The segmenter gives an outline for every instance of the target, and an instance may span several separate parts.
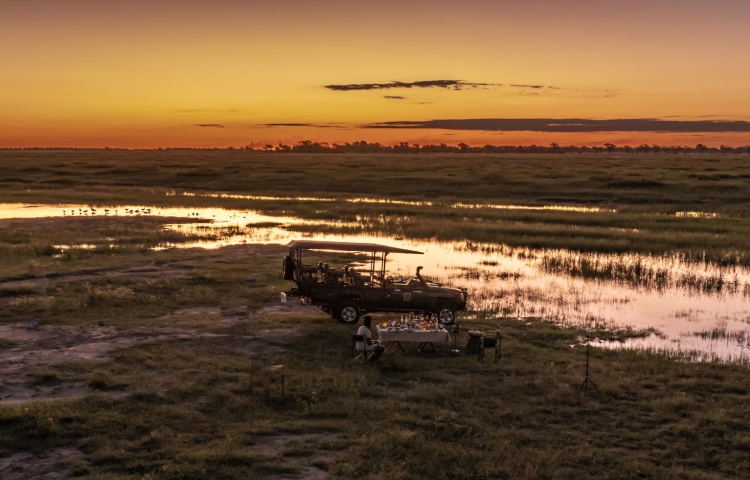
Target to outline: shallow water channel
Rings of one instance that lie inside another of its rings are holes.
[[[563,250],[536,250],[512,248],[503,245],[460,242],[442,242],[364,235],[302,234],[293,230],[297,226],[328,226],[330,222],[264,215],[255,211],[214,208],[173,208],[138,206],[95,207],[79,205],[40,205],[0,204],[0,218],[30,218],[104,215],[131,216],[146,215],[184,218],[184,222],[169,224],[166,228],[211,239],[163,246],[158,248],[216,248],[227,245],[249,243],[287,243],[293,239],[313,237],[320,240],[376,242],[421,251],[425,255],[389,255],[388,270],[394,274],[413,275],[415,268],[422,265],[425,277],[469,289],[469,310],[521,317],[537,317],[562,325],[573,325],[616,332],[641,331],[642,336],[621,341],[599,342],[600,346],[608,348],[630,348],[666,352],[691,361],[714,360],[750,364],[750,270],[743,268],[722,269],[709,264],[685,262],[678,257],[661,257],[617,255],[582,255]],[[577,264],[582,261],[615,269],[620,274],[604,280],[577,277],[549,265]],[[61,246],[65,248],[86,248],[82,246]],[[640,276],[628,278],[634,270]]]

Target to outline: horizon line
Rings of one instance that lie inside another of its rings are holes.
[[[315,142],[303,140],[291,145],[286,145],[280,142],[276,145],[266,144],[263,148],[259,144],[239,146],[209,147],[188,147],[176,146],[154,147],[120,147],[114,146],[92,147],[57,146],[28,146],[0,147],[0,151],[17,150],[89,150],[148,151],[181,150],[212,150],[247,151],[263,153],[331,153],[351,147],[372,147],[392,150],[396,154],[408,149],[413,153],[432,148],[443,148],[459,151],[463,153],[483,153],[477,150],[486,149],[537,149],[562,151],[574,149],[583,150],[591,150],[632,151],[639,152],[646,148],[661,150],[669,149],[692,150],[711,150],[720,151],[724,149],[747,149],[750,154],[750,143],[738,146],[723,145],[711,145],[700,142],[695,145],[672,145],[652,143],[626,144],[619,145],[608,142],[595,145],[571,144],[564,145],[553,141],[546,145],[530,144],[494,144],[470,145],[461,141],[449,144],[443,142],[423,144],[404,142],[398,142],[390,144],[362,140],[353,142],[331,143],[323,141]],[[309,147],[323,149],[315,152],[301,151]],[[425,151],[421,153],[441,153]]]

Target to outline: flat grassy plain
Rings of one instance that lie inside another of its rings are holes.
[[[501,155],[308,155],[231,151],[73,151],[1,150],[0,202],[82,203],[103,206],[121,204],[207,206],[256,209],[269,214],[289,214],[312,219],[359,221],[359,228],[395,236],[497,242],[515,247],[564,248],[576,251],[655,254],[682,253],[689,259],[750,266],[750,155],[694,154],[672,155],[655,154]],[[490,205],[549,206],[602,209],[595,212],[494,208]],[[419,204],[355,202],[361,198],[407,202],[433,202],[429,209]],[[214,196],[182,196],[186,193],[201,195],[219,194],[275,197],[270,199],[226,198]],[[454,208],[457,203],[478,208]]]
[[[169,218],[89,218],[0,221],[0,473],[3,478],[33,478],[50,472],[22,470],[20,463],[42,465],[58,451],[70,477],[95,479],[282,478],[488,479],[493,478],[745,478],[750,466],[750,371],[739,366],[689,363],[645,353],[591,349],[591,376],[598,390],[580,390],[586,360],[580,332],[527,318],[496,317],[485,312],[465,312],[460,318],[463,330],[502,331],[502,360],[497,364],[466,355],[399,353],[389,350],[377,365],[351,361],[349,337],[354,328],[336,323],[315,309],[279,305],[281,247],[245,245],[214,250],[187,249],[151,250],[162,241],[178,243],[192,239],[160,228]],[[362,228],[398,235],[517,243],[518,248],[575,245],[578,251],[676,252],[712,261],[745,264],[750,250],[750,159],[743,156],[480,156],[311,156],[233,152],[0,151],[0,202],[224,206],[315,218],[362,219]],[[451,208],[457,202],[543,206],[548,204],[599,207],[617,212],[589,212]],[[262,200],[166,195],[179,192],[334,198],[338,201]],[[266,385],[264,367],[285,365],[285,393]],[[439,205],[353,203],[344,200],[363,197],[417,202],[428,200]],[[714,218],[676,216],[689,210],[720,214]],[[58,244],[90,246],[56,251]]]
[[[483,203],[545,205],[560,204],[598,206],[626,211],[668,213],[678,211],[706,211],[727,214],[748,213],[747,187],[750,182],[749,155],[692,154],[676,155],[648,154],[482,155],[440,154],[398,155],[313,155],[228,151],[1,150],[0,157],[3,167],[1,200],[8,200],[29,190],[27,196],[38,199],[64,197],[82,201],[111,201],[116,192],[142,189],[144,195],[151,191],[160,199],[162,190],[207,191],[282,196],[370,197],[409,200],[461,201]]]

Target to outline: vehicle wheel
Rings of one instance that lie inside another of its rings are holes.
[[[340,322],[350,324],[355,324],[358,322],[360,314],[360,309],[356,302],[352,301],[345,301],[338,306],[336,310],[336,317]]]
[[[435,306],[434,312],[437,317],[437,321],[442,325],[449,325],[454,323],[456,318],[455,308],[452,304],[448,303],[440,303]]]

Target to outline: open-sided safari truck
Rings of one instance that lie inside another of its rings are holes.
[[[422,254],[422,252],[376,244],[306,240],[293,240],[288,245],[290,250],[283,262],[283,275],[286,280],[294,281],[296,286],[281,295],[283,303],[291,297],[299,297],[302,303],[315,305],[343,323],[356,323],[363,312],[411,312],[437,315],[439,323],[448,324],[454,323],[456,311],[466,309],[467,293],[465,288],[460,289],[424,279],[420,273],[421,267],[417,267],[414,278],[393,277],[386,272],[386,258],[390,253],[409,254]],[[343,264],[340,268],[330,268],[327,263],[305,264],[304,261],[313,251],[358,253],[368,255],[367,262]]]

